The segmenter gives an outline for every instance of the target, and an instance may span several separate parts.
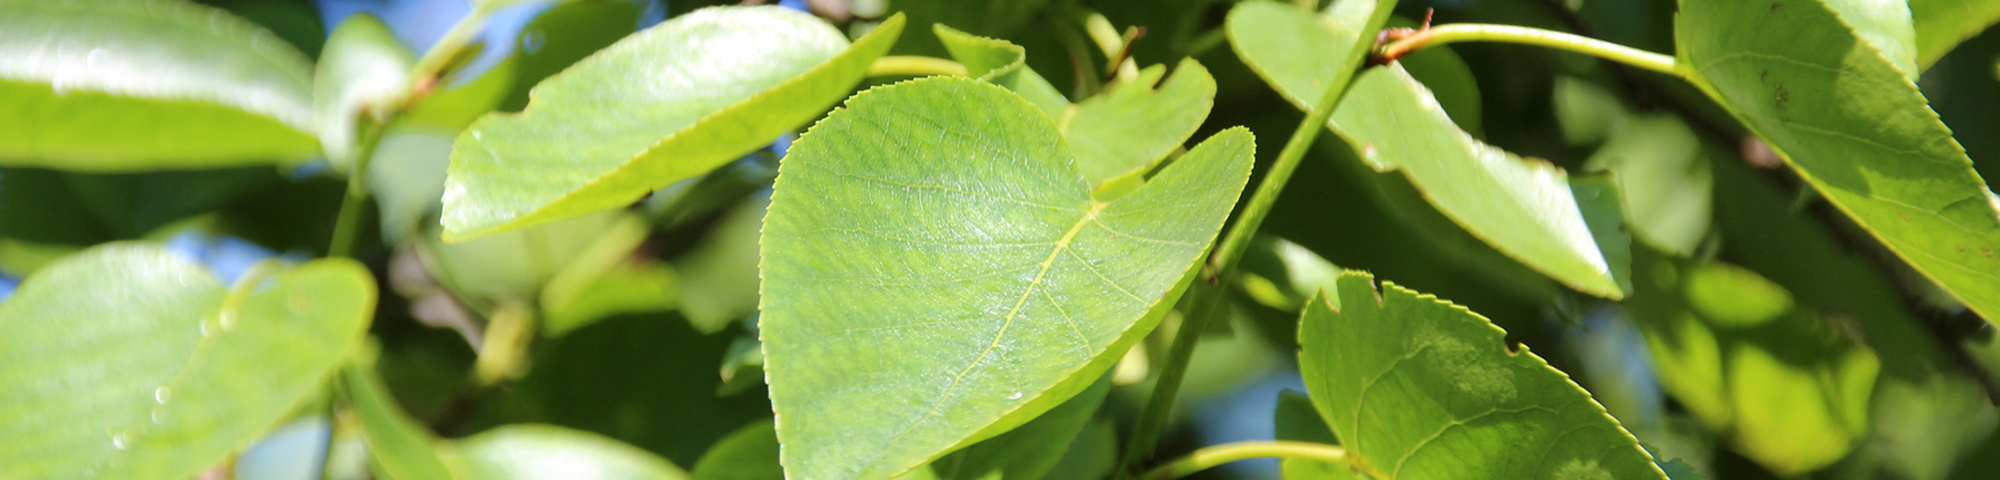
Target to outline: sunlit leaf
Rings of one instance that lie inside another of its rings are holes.
[[[366,330],[376,296],[372,278],[361,265],[345,260],[321,260],[226,288],[205,270],[158,246],[126,243],[100,246],[61,260],[28,278],[13,296],[0,305],[0,478],[187,479],[262,435],[320,387]]]
[[[966,67],[968,75],[1013,90],[1035,105],[1051,118],[1063,118],[1070,106],[1070,102],[1054,86],[1025,64],[1026,49],[1005,40],[977,36],[953,29],[943,24],[934,24],[933,30],[950,55]]]
[[[1729,0],[1685,0],[1677,24],[1681,56],[1699,84],[1771,146],[1821,194],[1917,270],[1992,323],[2000,317],[2000,210],[1964,151],[1913,84],[1819,0],[1784,0],[1748,3]]]
[[[0,5],[0,65],[0,163],[86,171],[124,171],[215,167],[296,160],[317,153],[312,103],[312,69],[303,54],[262,28],[217,9],[182,0],[99,2],[0,0]]]
[[[869,64],[893,43],[902,23],[893,18],[850,46],[837,30],[811,15],[779,7],[716,7],[681,16],[614,44],[534,87],[534,101],[518,114],[493,114],[474,123],[456,142],[444,197],[444,238],[455,241],[625,205],[655,189],[710,171],[813,119],[858,83]]]
[[[1960,43],[1984,31],[2000,20],[2000,1],[1990,0],[1910,0],[1907,5],[1913,17],[1917,55],[1917,65],[1921,68],[1927,68],[1942,58]]]
[[[504,426],[453,442],[453,447],[444,454],[458,478],[469,480],[538,480],[559,478],[569,480],[680,480],[688,478],[686,473],[660,457],[642,449],[594,434],[555,426],[522,424]]]
[[[1143,186],[1111,202],[1095,202],[1055,124],[1028,102],[1004,89],[964,78],[932,77],[870,90],[856,96],[799,140],[783,163],[763,232],[763,331],[767,369],[788,475],[799,478],[874,478],[903,472],[949,451],[1017,427],[1082,391],[1157,324],[1188,280],[1248,177],[1252,138],[1243,130],[1226,130],[1193,149]]]
[[[349,170],[358,152],[357,126],[365,122],[379,121],[404,98],[411,87],[410,69],[415,60],[412,53],[400,44],[388,27],[371,15],[358,14],[347,17],[329,36],[327,49],[317,66],[314,79],[314,111],[319,138],[327,158],[338,169]]]
[[[1458,128],[1427,89],[1397,64],[1362,72],[1328,126],[1361,152],[1360,159],[1378,171],[1402,171],[1431,204],[1466,230],[1501,251],[1577,290],[1612,299],[1623,297],[1610,264],[1593,238],[1564,172],[1542,160],[1525,159],[1480,142]],[[1231,43],[1241,58],[1294,104],[1303,107],[1320,97],[1343,66],[1339,60],[1360,35],[1357,28],[1321,15],[1272,2],[1245,2],[1232,9],[1228,22]]]
[[[1301,373],[1319,414],[1329,422],[1359,470],[1376,479],[1571,478],[1666,478],[1648,453],[1580,387],[1524,347],[1508,347],[1502,330],[1462,307],[1385,282],[1378,293],[1371,275],[1351,271],[1339,279],[1340,310],[1319,299],[1309,302],[1300,324]]]

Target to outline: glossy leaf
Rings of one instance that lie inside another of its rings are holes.
[[[536,480],[560,478],[570,480],[680,480],[688,478],[687,474],[660,457],[639,448],[591,433],[547,425],[507,425],[456,441],[444,457],[454,466],[456,477],[468,480]]]
[[[1340,310],[1319,299],[1309,302],[1300,323],[1301,373],[1317,409],[1343,442],[1357,469],[1376,479],[1535,478],[1666,478],[1648,453],[1580,387],[1524,347],[1509,348],[1502,330],[1462,307],[1385,282],[1377,293],[1372,276],[1352,271],[1339,278]]]
[[[1612,273],[1614,268],[1595,242],[1563,170],[1540,160],[1524,159],[1474,139],[1456,126],[1429,91],[1397,64],[1367,70],[1356,79],[1328,126],[1361,152],[1360,159],[1378,171],[1401,170],[1432,205],[1470,233],[1525,264],[1579,291],[1616,300],[1624,295]],[[1332,18],[1272,2],[1244,2],[1231,10],[1227,31],[1239,56],[1290,101],[1303,108],[1319,97],[1336,75],[1340,58],[1360,35],[1355,26],[1338,24]]]
[[[316,391],[366,330],[376,296],[370,274],[360,265],[346,260],[318,261],[227,288],[201,268],[156,245],[121,243],[93,248],[50,265],[30,278],[0,308],[0,418],[0,478],[186,479],[258,438]]]
[[[811,15],[779,7],[716,7],[685,15],[618,42],[535,86],[533,101],[520,114],[495,114],[474,123],[456,142],[447,181],[443,222],[446,241],[456,241],[629,204],[652,190],[710,171],[815,117],[848,92],[861,79],[870,63],[892,45],[902,24],[893,18],[850,46],[837,30]]]
[[[314,78],[314,111],[319,139],[328,160],[338,169],[349,170],[358,152],[357,127],[364,122],[382,121],[383,114],[404,98],[411,87],[410,70],[415,61],[413,54],[400,44],[388,27],[371,15],[357,14],[349,17],[329,35],[326,51],[318,63]]]
[[[1922,274],[1991,322],[2000,319],[2000,207],[1964,152],[1912,82],[1844,24],[1840,17],[1818,0],[1786,0],[1751,3],[1722,0],[1684,1],[1677,26],[1681,58],[1706,90],[1783,156],[1814,188]]]
[[[1782,475],[1797,475],[1823,467],[1846,456],[1865,436],[1868,426],[1868,406],[1881,364],[1874,353],[1844,333],[1836,320],[1797,306],[1787,290],[1750,271],[1725,264],[1678,261],[1640,248],[1638,286],[1628,305],[1645,336],[1663,387],[1710,429],[1729,433],[1736,450]]]
[[[903,472],[952,450],[1012,429],[1067,400],[1096,380],[1168,312],[1241,190],[1251,164],[1251,136],[1243,130],[1226,130],[1193,149],[1137,190],[1110,202],[1095,202],[1055,124],[1028,102],[1004,89],[964,78],[932,77],[869,90],[851,99],[797,142],[783,163],[763,232],[763,331],[767,372],[788,474],[796,478],[875,478]]]
[[[942,480],[1043,479],[1050,473],[1089,423],[1110,390],[1112,381],[1107,374],[1089,388],[1059,406],[1015,429],[942,457],[930,466],[935,475]]]
[[[5,0],[0,5],[0,75],[0,163],[84,171],[125,171],[212,167],[275,162],[303,158],[317,153],[312,105],[311,67],[303,55],[264,29],[220,10],[183,0],[104,2]]]
[[[1986,30],[2000,20],[2000,1],[1992,0],[1909,0],[1908,7],[1913,17],[1913,28],[1915,32],[1916,61],[1919,68],[1929,68],[1959,44]]]

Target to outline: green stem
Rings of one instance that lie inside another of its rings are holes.
[[[425,90],[429,87],[414,87],[418,85],[434,82],[440,78],[461,59],[461,53],[484,26],[492,13],[491,8],[476,7],[456,23],[421,57],[415,63],[412,70],[413,90]]]
[[[1280,458],[1309,460],[1333,463],[1347,463],[1347,455],[1343,447],[1306,442],[1286,441],[1257,441],[1225,444],[1201,448],[1182,458],[1149,471],[1139,478],[1146,480],[1171,480],[1187,476],[1219,465],[1242,460],[1258,458]]]
[[[1117,78],[1122,81],[1128,81],[1136,78],[1138,71],[1135,60],[1119,57],[1127,52],[1128,47],[1126,38],[1100,13],[1090,11],[1084,15],[1084,28],[1086,33],[1110,61],[1120,61],[1115,67]]]
[[[1686,77],[1687,73],[1678,68],[1674,57],[1645,51],[1574,34],[1510,25],[1472,24],[1452,24],[1417,30],[1400,39],[1383,46],[1380,55],[1386,59],[1395,59],[1421,48],[1449,43],[1478,41],[1526,44],[1553,48],[1592,56],[1678,77]]]
[[[358,241],[360,217],[368,197],[365,184],[365,176],[372,156],[381,139],[385,125],[371,121],[364,124],[352,166],[348,174],[348,180],[328,252],[328,257],[352,257],[354,247]]]
[[[867,75],[872,77],[945,75],[954,76],[969,76],[967,68],[958,62],[939,58],[920,56],[883,56],[874,61],[867,70]]]
[[[1368,48],[1352,48],[1342,62],[1338,74],[1295,130],[1227,233],[1211,252],[1204,276],[1210,288],[1191,289],[1192,301],[1175,336],[1153,392],[1139,418],[1120,464],[1121,477],[1128,475],[1152,455],[1200,338],[1213,318],[1220,315],[1226,303],[1223,296],[1234,280],[1236,263],[1251,242],[1297,167],[1338,106],[1369,53]],[[1363,31],[1374,31],[1385,24],[1396,0],[1381,0]]]

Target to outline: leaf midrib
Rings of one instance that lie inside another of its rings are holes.
[[[932,408],[891,439],[884,450],[897,444],[908,434],[935,416],[945,404],[965,375],[969,373],[1000,345],[1008,329],[1028,300],[1041,286],[1056,259],[1066,250],[1085,226],[1093,222],[1110,203],[1093,201],[1081,217],[1054,244],[1052,250],[1039,265],[1036,276],[1032,279],[1004,318],[998,331],[986,347],[968,365],[952,376],[952,380],[933,403]],[[866,472],[884,457],[879,457],[861,470]]]

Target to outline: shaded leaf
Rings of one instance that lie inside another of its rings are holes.
[[[871,62],[892,44],[902,24],[893,18],[850,46],[838,31],[811,15],[775,6],[710,8],[677,18],[616,43],[535,87],[534,101],[519,114],[492,115],[472,124],[455,145],[444,198],[445,239],[455,241],[625,205],[658,188],[705,173],[769,142],[779,134],[808,121],[851,90]]]
[[[342,385],[350,410],[359,420],[363,440],[368,449],[374,473],[385,480],[449,480],[453,478],[447,465],[437,456],[436,449],[440,442],[428,428],[406,414],[390,394],[375,371],[372,351],[342,371]]]
[[[0,150],[0,163],[86,171],[126,171],[212,167],[294,160],[317,153],[312,105],[311,68],[304,55],[267,31],[224,11],[182,0],[153,0],[114,2],[55,2],[39,0],[6,0],[0,8],[0,66]]]
[[[156,245],[118,243],[92,248],[57,262],[27,279],[13,296],[0,305],[0,409],[0,478],[178,479],[190,477],[259,437],[319,388],[366,330],[376,295],[371,277],[361,265],[345,260],[318,261],[226,288],[201,268]]]
[[[1916,62],[1918,48],[1910,10],[1907,0],[1825,0],[1827,6],[1837,14],[1862,39],[1872,46],[1909,79],[1914,83],[1919,73]]]
[[[1305,442],[1332,445],[1339,444],[1330,428],[1320,416],[1313,403],[1307,396],[1287,389],[1279,394],[1274,414],[1275,440]],[[1353,469],[1343,464],[1296,458],[1284,458],[1280,462],[1282,478],[1289,480],[1316,480],[1321,479],[1338,480],[1359,478]],[[1316,297],[1326,299],[1333,297]]]
[[[1042,479],[1051,472],[1083,431],[1105,399],[1112,383],[1109,375],[1105,375],[1087,389],[1056,407],[1015,429],[949,454],[932,463],[930,467],[940,480],[973,480]]]
[[[1593,238],[1564,173],[1545,161],[1522,158],[1480,142],[1458,128],[1429,92],[1398,64],[1363,71],[1328,125],[1361,152],[1360,159],[1378,171],[1401,170],[1432,205],[1470,233],[1525,264],[1577,290],[1614,300],[1623,296],[1608,261]],[[1304,108],[1324,92],[1343,66],[1339,61],[1360,35],[1356,28],[1320,15],[1273,2],[1245,2],[1232,9],[1228,21],[1230,39],[1239,56],[1295,105]]]
[[[1190,151],[1138,190],[1110,202],[1096,202],[1054,124],[1025,100],[1004,89],[958,77],[933,77],[873,89],[856,96],[801,138],[782,165],[762,241],[763,314],[766,366],[789,476],[805,478],[869,478],[901,473],[949,451],[1017,427],[1083,390],[1157,324],[1184,287],[1248,177],[1251,135],[1239,129],[1226,131]]]
[[[1832,319],[1796,306],[1788,291],[1753,272],[1725,264],[1676,261],[1648,248],[1640,248],[1636,291],[1627,305],[1646,337],[1662,386],[1711,430],[1728,433],[1736,450],[1782,475],[1796,475],[1823,467],[1843,457],[1861,441],[1868,428],[1868,405],[1881,366],[1874,353],[1845,335]]]
[[[691,477],[695,480],[785,480],[784,473],[779,463],[780,447],[777,440],[774,422],[766,420],[747,425],[716,442],[694,466]]]
[[[1113,422],[1102,419],[1090,422],[1064,455],[1044,478],[1051,479],[1080,479],[1091,480],[1108,478],[1113,471],[1119,452],[1118,436]]]
[[[1666,478],[1647,452],[1580,387],[1538,357],[1525,351],[1509,352],[1501,330],[1478,315],[1450,303],[1384,282],[1379,294],[1370,275],[1351,271],[1339,279],[1340,311],[1317,299],[1306,306],[1300,329],[1302,375],[1318,411],[1346,446],[1356,468],[1376,479],[1425,478]]]
[[[1818,0],[1785,0],[1750,3],[1722,0],[1687,0],[1677,23],[1680,53],[1694,80],[1772,147],[1820,193],[1916,269],[1991,322],[2000,318],[2000,209],[1963,150],[1911,82]]]

